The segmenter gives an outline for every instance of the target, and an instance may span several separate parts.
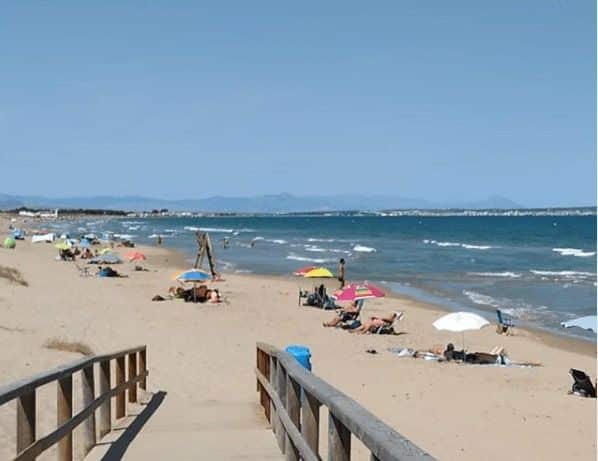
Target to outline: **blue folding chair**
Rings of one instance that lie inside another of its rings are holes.
[[[504,313],[499,309],[496,310],[498,322],[497,331],[500,334],[504,333],[508,334],[510,329],[515,328],[515,323],[512,317],[508,314]]]

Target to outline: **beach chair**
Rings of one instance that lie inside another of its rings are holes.
[[[90,277],[94,275],[90,272],[88,267],[83,267],[79,266],[75,261],[74,264],[75,266],[78,270],[80,278],[81,277]]]
[[[383,325],[377,328],[373,333],[382,335],[383,334],[394,334],[395,332],[394,326],[403,318],[405,314],[401,311],[398,311],[394,313],[396,314],[394,321],[389,325]]]
[[[512,317],[508,314],[504,313],[499,309],[496,310],[498,323],[497,328],[497,333],[501,334],[506,333],[504,334],[509,334],[509,330],[515,328],[515,323]]]
[[[571,392],[572,393],[586,397],[596,398],[596,388],[592,383],[588,375],[584,372],[580,370],[574,369],[570,369],[569,373],[572,377],[574,381]]]

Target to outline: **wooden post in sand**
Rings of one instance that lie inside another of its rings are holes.
[[[301,428],[301,432],[303,437],[314,453],[318,453],[319,449],[319,416],[321,404],[308,392],[304,390],[304,396],[301,402],[302,408],[301,417],[302,415]]]
[[[336,418],[332,412],[329,412],[328,446],[328,459],[331,461],[349,461],[351,453],[351,433],[347,428],[340,420]]]
[[[147,374],[147,352],[146,348],[139,351],[139,374]],[[139,384],[139,388],[145,391],[147,388],[147,377],[143,376],[140,380]]]

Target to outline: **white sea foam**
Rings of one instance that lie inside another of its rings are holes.
[[[152,234],[147,237],[151,239],[158,238],[159,236],[163,238],[168,237],[169,237],[169,235],[161,234]]]
[[[265,239],[265,241],[272,243],[280,244],[282,245],[288,243],[286,240],[280,239]]]
[[[254,241],[258,241],[265,240],[265,238],[261,236],[257,236],[252,239]]]
[[[197,232],[195,231],[200,231],[218,233],[232,233],[235,231],[232,229],[223,228],[209,227],[202,227],[188,226],[184,226],[184,229],[190,231]]]
[[[357,244],[353,247],[353,251],[357,252],[370,253],[378,251],[374,248],[365,246],[358,244]]]
[[[292,253],[286,257],[286,259],[291,260],[306,262],[311,262],[321,264],[334,261],[334,260],[323,258],[313,258],[302,256],[296,255]]]
[[[468,274],[472,275],[490,277],[514,278],[519,278],[523,275],[522,274],[513,272],[506,271],[504,272],[473,272]]]
[[[500,306],[497,300],[490,296],[479,293],[473,291],[463,290],[463,294],[467,296],[470,300],[476,304],[483,305],[491,306],[496,308]]]
[[[328,251],[326,249],[311,245],[305,245],[305,251],[312,252],[324,252]]]
[[[308,238],[307,241],[310,242],[315,242],[326,243],[335,242],[335,239],[331,239],[315,238]]]
[[[560,254],[563,256],[590,257],[593,256],[597,253],[596,252],[586,251],[581,250],[583,249],[569,248],[553,248],[552,251]]]
[[[566,277],[595,277],[597,273],[578,271],[572,271],[568,270],[560,271],[531,270],[530,272],[537,275],[559,277],[559,276]]]
[[[487,250],[495,247],[488,245],[479,245],[463,243],[455,242],[446,242],[426,239],[422,243],[435,245],[441,247],[461,247],[466,249],[481,250]]]

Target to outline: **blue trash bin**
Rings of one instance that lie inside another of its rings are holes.
[[[310,371],[312,370],[311,361],[310,362],[311,354],[310,349],[305,346],[299,345],[290,345],[285,348],[285,351],[296,359],[299,363],[303,367]]]

